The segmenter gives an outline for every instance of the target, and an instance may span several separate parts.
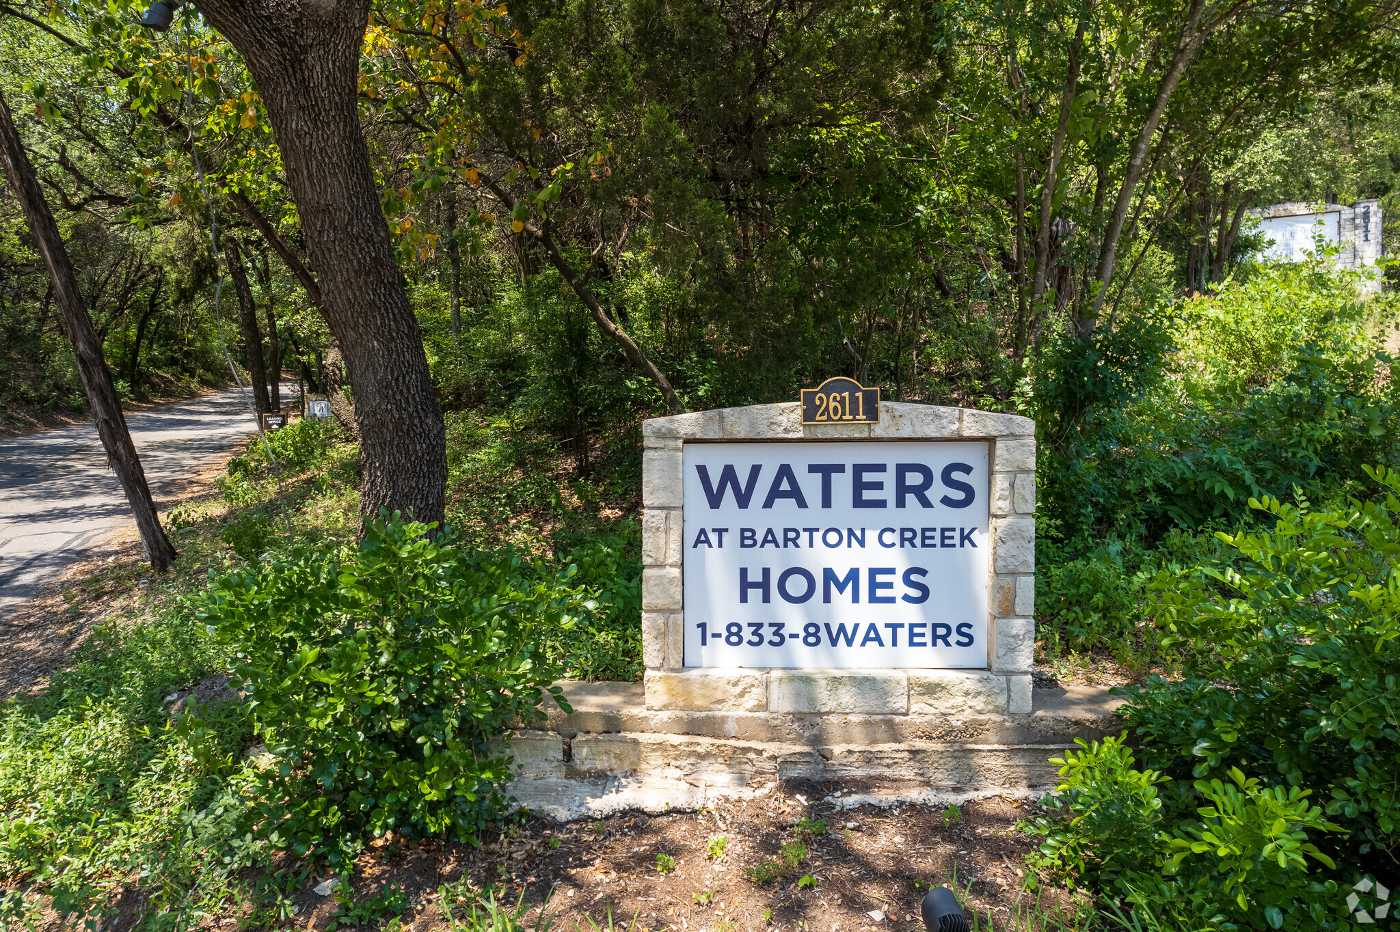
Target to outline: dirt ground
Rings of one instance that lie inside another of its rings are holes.
[[[1045,928],[1027,915],[1056,915],[1070,908],[1070,899],[1060,891],[1025,892],[1022,858],[1035,841],[1015,828],[1031,811],[1030,803],[996,797],[946,809],[915,806],[842,810],[823,800],[833,788],[791,783],[757,799],[737,801],[700,812],[653,816],[635,813],[565,824],[529,819],[479,848],[451,845],[386,846],[361,859],[354,884],[355,900],[398,894],[408,903],[400,918],[403,930],[449,929],[448,915],[464,919],[480,891],[495,890],[498,902],[527,907],[526,926],[534,928],[543,921],[554,932],[616,928],[624,930],[923,930],[918,906],[927,889],[940,885],[954,888],[964,905],[997,930]],[[299,900],[297,927],[312,929],[336,927],[337,900],[307,891]],[[805,856],[770,880],[754,875],[756,866],[781,864],[781,847],[795,840],[805,845]]]

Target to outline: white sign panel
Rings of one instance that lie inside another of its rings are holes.
[[[1340,239],[1339,224],[1340,216],[1336,211],[1261,219],[1260,230],[1268,242],[1263,254],[1267,261],[1292,262],[1303,261],[1318,251],[1317,241],[1320,236],[1324,244],[1336,246]]]
[[[985,442],[863,442],[687,443],[684,448],[684,665],[690,667],[868,668],[987,667],[987,589],[990,552],[988,446]]]

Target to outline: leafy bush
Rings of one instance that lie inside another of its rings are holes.
[[[554,562],[569,572],[576,571],[578,583],[587,587],[592,597],[588,611],[580,616],[572,628],[546,636],[543,645],[550,658],[564,669],[570,678],[601,680],[638,680],[642,674],[640,534],[636,521],[627,521],[611,533],[595,532],[579,542],[566,542]]]
[[[1338,271],[1324,261],[1261,266],[1249,275],[1226,284],[1215,296],[1190,298],[1179,305],[1172,328],[1179,367],[1190,380],[1218,394],[1240,394],[1276,381],[1292,370],[1298,346],[1321,346],[1337,363],[1379,349],[1379,324],[1395,315],[1390,305],[1364,300],[1357,289],[1357,275]]]
[[[1347,927],[1341,896],[1363,874],[1381,875],[1395,863],[1400,837],[1400,626],[1400,471],[1367,468],[1376,492],[1322,508],[1267,499],[1250,504],[1273,521],[1272,527],[1216,535],[1224,548],[1192,565],[1164,568],[1150,584],[1148,610],[1178,648],[1184,676],[1131,688],[1123,714],[1130,727],[1135,755],[1114,739],[1065,756],[1050,815],[1031,826],[1046,839],[1034,863],[1053,873],[1086,879],[1131,904],[1170,905],[1178,927],[1218,929],[1326,929]]]
[[[1177,684],[1154,681],[1135,691],[1126,717],[1140,733],[1152,739],[1143,752],[1158,766],[1218,777],[1231,763],[1317,792],[1329,815],[1344,825],[1358,855],[1400,848],[1400,790],[1393,777],[1400,769],[1400,515],[1400,471],[1367,468],[1380,493],[1368,499],[1350,498],[1331,509],[1265,499],[1250,504],[1276,520],[1273,528],[1220,536],[1234,552],[1231,559],[1164,574],[1152,584],[1149,609],[1168,633],[1186,644],[1209,644],[1211,649],[1184,652],[1186,680]]]
[[[273,844],[301,853],[315,850],[340,863],[371,837],[393,832],[411,835],[444,834],[471,840],[504,809],[503,785],[510,775],[509,758],[496,739],[510,726],[540,717],[539,704],[560,671],[537,646],[545,633],[572,627],[584,601],[567,574],[544,580],[513,554],[473,552],[460,546],[450,531],[429,539],[426,527],[393,518],[369,525],[357,549],[338,552],[300,542],[254,566],[215,579],[198,606],[199,614],[231,649],[236,680],[247,690],[254,731],[265,742],[271,759],[261,772],[260,829]]]
[[[227,470],[230,476],[239,477],[265,474],[275,465],[289,472],[301,472],[317,464],[324,456],[326,452],[342,435],[334,419],[296,419],[281,429],[264,433],[250,441],[245,452],[231,460]]]
[[[1312,875],[1314,866],[1337,867],[1312,840],[1339,828],[1324,818],[1320,807],[1308,803],[1309,790],[1266,786],[1231,767],[1227,781],[1211,778],[1172,788],[1172,794],[1190,803],[1175,811],[1165,805],[1158,789],[1170,779],[1152,769],[1139,769],[1121,737],[1086,744],[1056,760],[1063,781],[1048,801],[1052,814],[1033,821],[1027,828],[1046,839],[1028,860],[1032,866],[1066,879],[1091,882],[1103,892],[1149,914],[1164,927],[1210,930],[1342,928],[1345,915],[1336,881]]]
[[[1298,486],[1314,493],[1360,473],[1362,464],[1389,461],[1400,443],[1400,390],[1374,336],[1395,314],[1389,303],[1359,301],[1351,280],[1314,270],[1261,273],[1260,282],[1231,287],[1216,297],[1187,303],[1188,327],[1141,320],[1086,341],[1070,340],[1051,346],[1036,383],[1035,400],[1042,433],[1040,480],[1043,510],[1058,517],[1057,535],[1068,559],[1093,549],[1108,535],[1151,546],[1174,528],[1194,529],[1233,520],[1248,497],[1285,496]],[[1268,330],[1274,315],[1286,322],[1279,333]],[[1173,354],[1171,334],[1185,346]]]
[[[1109,545],[1067,561],[1046,560],[1036,579],[1040,646],[1053,654],[1063,650],[1087,651],[1106,645],[1119,645],[1125,650],[1131,646],[1133,634],[1140,617],[1142,581],[1125,564],[1122,545]]]
[[[1046,803],[1055,816],[1035,820],[1027,828],[1047,839],[1028,861],[1033,866],[1073,880],[1086,875],[1109,880],[1130,874],[1155,857],[1158,833],[1162,823],[1162,803],[1156,787],[1167,779],[1154,771],[1136,769],[1133,754],[1121,738],[1111,737],[1088,744],[1078,739],[1082,749],[1051,760],[1060,767],[1061,782]]]

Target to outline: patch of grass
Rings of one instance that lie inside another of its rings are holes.
[[[828,833],[828,826],[825,820],[805,817],[796,823],[794,830],[800,836],[807,839],[823,836]]]
[[[723,859],[727,850],[728,840],[726,836],[721,835],[717,836],[712,836],[707,843],[706,856],[708,860],[718,861]]]
[[[671,873],[676,869],[677,863],[676,859],[671,855],[664,852],[656,854],[655,863],[655,868],[660,875],[667,875]]]

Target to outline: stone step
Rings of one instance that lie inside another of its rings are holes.
[[[663,711],[646,709],[642,684],[610,682],[561,682],[573,712],[552,707],[545,727],[565,737],[590,734],[669,734],[757,742],[784,743],[802,746],[882,745],[912,742],[968,742],[997,746],[1071,743],[1078,736],[1087,740],[1118,733],[1122,727],[1113,712],[1122,703],[1102,687],[1036,688],[1036,710],[1030,714],[942,715],[910,714],[788,714],[767,712]]]
[[[779,742],[761,742],[654,733],[578,734],[568,740],[555,733],[533,731],[516,734],[511,748],[522,779],[547,779],[617,777],[639,774],[702,786],[753,786],[788,780],[834,782],[858,779],[900,779],[938,788],[1023,790],[1049,787],[1055,780],[1055,768],[1047,761],[1072,745],[1065,743],[998,745],[967,742],[921,741],[866,745],[807,745]]]

